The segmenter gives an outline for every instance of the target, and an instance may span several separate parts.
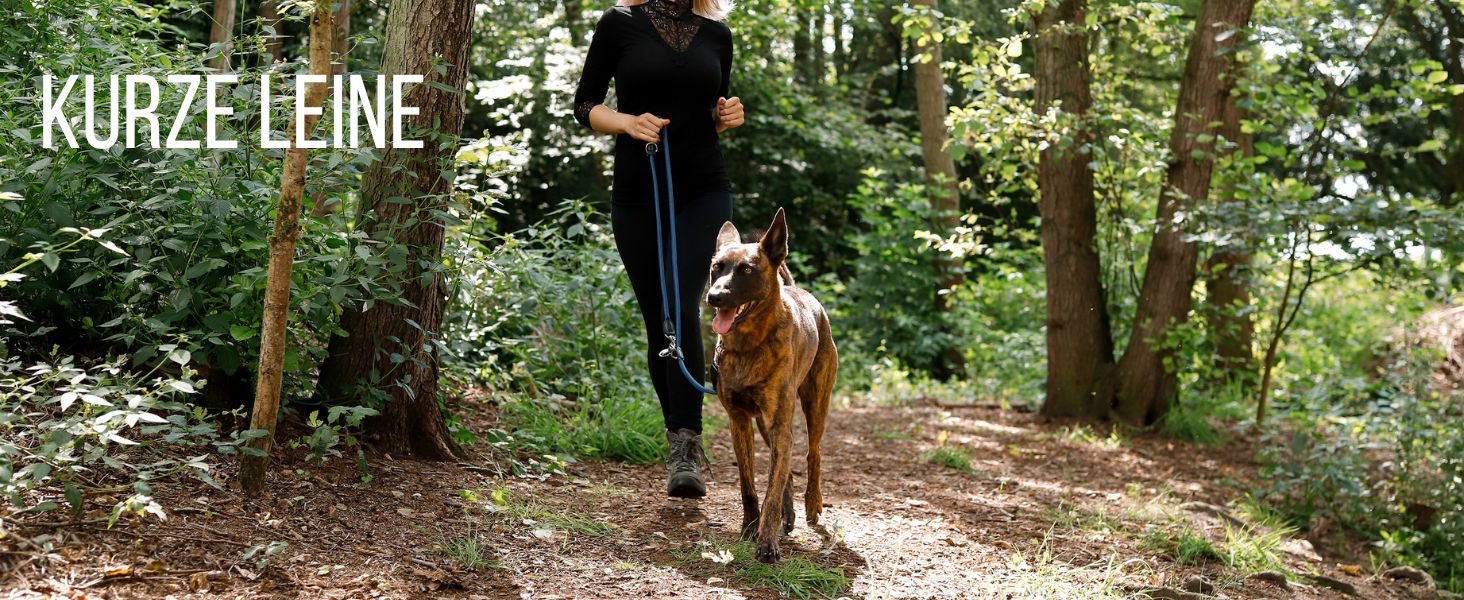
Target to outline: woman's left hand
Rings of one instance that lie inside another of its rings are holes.
[[[720,133],[730,129],[738,127],[744,124],[744,111],[742,103],[738,97],[719,98],[716,109],[717,125],[717,132]]]

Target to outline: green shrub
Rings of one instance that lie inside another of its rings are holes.
[[[1317,415],[1307,426],[1288,437],[1271,441],[1262,453],[1264,483],[1256,496],[1302,530],[1323,518],[1374,544],[1376,562],[1418,566],[1432,572],[1443,587],[1464,590],[1464,557],[1457,550],[1464,546],[1464,423],[1459,395],[1448,395],[1431,386],[1430,377],[1439,357],[1408,342],[1396,360],[1381,371],[1385,375],[1362,404],[1348,403]]]
[[[78,515],[88,492],[132,490],[132,495],[113,506],[113,522],[125,512],[165,517],[165,509],[152,499],[151,482],[182,476],[191,477],[222,490],[211,474],[218,456],[253,450],[242,445],[260,432],[251,431],[226,435],[218,430],[208,412],[184,403],[195,394],[198,382],[189,368],[186,350],[163,344],[171,365],[180,369],[176,375],[162,374],[160,367],[140,373],[129,370],[124,360],[86,364],[68,356],[27,365],[15,358],[0,360],[0,477],[0,492],[12,507],[36,512],[59,509],[64,501]]]
[[[453,260],[457,266],[454,309],[445,319],[445,369],[459,378],[485,385],[501,400],[504,425],[513,444],[538,451],[648,463],[662,460],[665,452],[664,428],[658,403],[646,371],[642,320],[620,262],[606,218],[581,202],[565,203],[547,222],[492,240],[491,250],[464,242],[455,245]]]

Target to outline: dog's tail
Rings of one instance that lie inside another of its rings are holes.
[[[779,266],[779,275],[782,285],[789,286],[795,285],[792,275],[785,264]]]

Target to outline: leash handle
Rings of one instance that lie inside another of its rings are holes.
[[[674,189],[670,157],[668,133],[664,128],[661,132],[661,144],[646,143],[645,150],[651,172],[654,212],[657,231],[656,237],[663,321],[668,347],[658,354],[662,357],[675,359],[684,378],[696,389],[704,394],[716,395],[716,391],[706,386],[690,373],[679,345],[681,330],[681,307],[675,219]],[[666,171],[669,227],[663,227],[655,155],[661,153]],[[662,231],[669,231],[670,261],[673,284],[668,292],[666,275],[667,267],[667,255],[662,235]],[[672,295],[675,299],[674,313],[667,297]]]

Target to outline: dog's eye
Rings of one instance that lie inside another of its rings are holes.
[[[712,270],[714,271],[718,271],[722,270],[723,266],[721,262],[714,262],[712,266]]]
[[[748,265],[743,265],[740,269],[741,272],[745,274],[750,274],[753,272],[753,268]]]

